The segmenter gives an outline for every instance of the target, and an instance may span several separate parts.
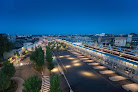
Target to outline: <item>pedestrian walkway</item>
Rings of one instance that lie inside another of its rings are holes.
[[[42,78],[42,82],[41,91],[44,92],[49,92],[50,88],[50,80],[49,76],[45,76]]]
[[[50,75],[49,71],[46,66],[48,65],[45,63],[43,69],[42,75],[43,75],[41,88],[41,92],[49,92],[50,88],[50,80],[49,75]],[[45,49],[43,49],[45,53],[46,51],[45,46],[43,48]],[[45,56],[43,57],[46,57],[46,53]],[[45,61],[46,63],[46,58]]]
[[[32,63],[23,63],[23,65],[30,65],[34,63]]]
[[[27,63],[22,63],[14,64],[15,68],[16,67],[27,65],[31,65],[34,64],[29,62]]]
[[[23,86],[22,86],[24,82],[24,80],[18,77],[13,77],[10,79],[16,82],[17,82],[18,86],[17,90],[15,91],[18,92],[22,92]]]

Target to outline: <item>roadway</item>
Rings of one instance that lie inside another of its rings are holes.
[[[83,62],[74,55],[76,54],[74,54],[69,51],[61,51],[63,52],[58,52],[54,54],[59,58],[60,63],[59,61],[61,67],[64,72],[67,79],[73,91],[74,92],[127,92],[120,86],[122,85],[117,85],[119,84],[113,82],[106,78],[106,76],[104,76],[96,71],[96,70],[92,68],[87,64]],[[62,81],[63,79],[63,83],[61,83],[62,85],[66,86],[65,80],[64,80],[62,76],[61,79]],[[67,87],[63,87],[65,88]],[[65,82],[65,85],[64,84]]]

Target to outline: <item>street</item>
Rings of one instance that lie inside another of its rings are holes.
[[[55,53],[55,55],[59,57],[60,62],[59,62],[61,67],[64,72],[67,79],[73,91],[74,92],[126,92],[122,87],[115,84],[108,80],[100,74],[98,73],[93,69],[86,64],[84,63],[80,60],[73,54],[68,51],[64,51],[59,53],[60,52]]]

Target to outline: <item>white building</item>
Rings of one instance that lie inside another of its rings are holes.
[[[95,34],[95,36],[105,36],[105,33],[100,33],[102,34]]]
[[[115,46],[126,46],[127,38],[123,37],[116,37],[115,40]]]
[[[132,35],[128,35],[128,37],[116,37],[115,40],[115,46],[128,46],[129,47],[132,40]]]
[[[127,40],[127,42],[131,42],[132,40],[132,35],[128,35]]]
[[[32,51],[32,47],[34,49],[35,48],[35,44],[34,44],[30,42],[26,42],[28,43],[24,43],[23,46],[24,50],[27,49],[25,50]]]

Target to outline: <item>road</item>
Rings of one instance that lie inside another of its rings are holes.
[[[61,66],[64,71],[66,77],[73,91],[74,92],[127,92],[124,89],[108,80],[100,74],[96,72],[93,68],[89,67],[90,66],[84,63],[75,56],[75,55],[68,51],[65,51],[56,53],[54,54],[59,57],[60,63]],[[61,79],[61,80],[65,81],[62,79]]]

